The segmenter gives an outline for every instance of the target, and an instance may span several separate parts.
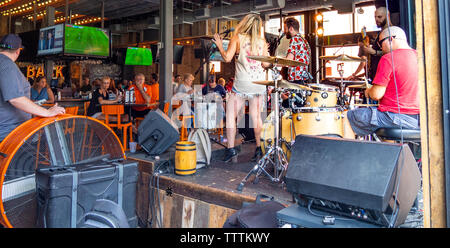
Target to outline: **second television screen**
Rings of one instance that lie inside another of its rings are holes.
[[[110,38],[108,30],[94,27],[80,26],[66,24],[65,29],[65,37],[64,52],[65,54],[82,55],[91,56],[108,57],[110,54]]]
[[[64,36],[63,24],[59,24],[61,25],[57,25],[40,29],[39,33],[38,50],[37,54],[40,55],[44,55],[57,54],[63,52],[63,34]]]

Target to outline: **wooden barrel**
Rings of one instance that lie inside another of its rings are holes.
[[[178,175],[190,175],[195,173],[196,171],[197,158],[196,155],[196,144],[195,142],[187,141],[180,141],[176,143],[175,164],[175,173]]]

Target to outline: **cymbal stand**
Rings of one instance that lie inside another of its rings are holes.
[[[255,177],[254,183],[257,183],[259,181],[259,177],[262,173],[268,177],[271,181],[277,183],[282,181],[282,178],[287,170],[288,162],[285,154],[283,150],[280,145],[280,110],[279,112],[280,104],[280,94],[278,86],[278,82],[280,81],[280,71],[276,67],[270,68],[273,72],[273,78],[275,83],[274,92],[274,104],[273,108],[274,114],[272,118],[274,125],[274,140],[271,142],[267,142],[270,144],[267,146],[268,150],[265,155],[261,158],[253,168],[241,182],[237,187],[237,191],[242,191],[245,184],[249,178],[252,174],[256,174]],[[266,167],[270,164],[272,164],[274,169],[274,174],[273,176],[267,172]]]
[[[340,102],[341,106],[345,106],[345,91],[344,74],[344,63],[341,63],[337,65],[337,69],[339,74],[341,78],[340,89],[340,95],[341,99]]]

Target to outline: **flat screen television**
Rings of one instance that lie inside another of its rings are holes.
[[[64,54],[69,55],[81,55],[95,57],[110,57],[110,35],[109,30],[93,27],[83,26],[79,26],[67,24],[66,23],[64,33]]]
[[[125,65],[142,65],[147,66],[152,65],[153,61],[153,58],[151,49],[147,48],[129,47],[128,46],[126,53],[125,61]]]
[[[173,64],[182,64],[182,60],[184,51],[184,46],[176,45],[174,45],[173,48]],[[156,44],[152,44],[151,46],[151,50],[153,55],[153,63],[159,63],[160,59],[159,58],[159,50],[157,45]]]
[[[64,36],[64,24],[60,24],[58,25],[42,28],[39,31],[38,47],[37,54],[38,56],[43,55],[49,55],[58,54],[63,52]]]

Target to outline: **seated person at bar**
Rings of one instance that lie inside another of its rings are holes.
[[[195,78],[192,74],[188,73],[187,72],[184,76],[184,80],[183,81],[178,87],[176,93],[182,93],[187,94],[192,96],[194,92],[194,90],[192,87],[193,81]]]
[[[380,102],[379,107],[360,108],[348,111],[344,119],[344,138],[355,139],[355,134],[359,136],[365,136],[373,133],[380,128],[392,128],[419,129],[419,110],[420,112],[419,102],[418,65],[417,52],[409,46],[405,32],[399,27],[394,26],[384,30],[380,35],[379,45],[385,55],[381,59],[373,82],[373,86],[365,91],[366,97]],[[393,74],[393,67],[395,70]]]
[[[92,86],[89,81],[89,77],[85,76],[83,79],[82,84],[80,90],[83,93],[88,93],[92,91]]]
[[[119,96],[120,92],[116,87],[115,84],[115,82],[112,78],[110,84],[110,85],[108,89],[108,93],[110,98],[110,100],[114,100]]]
[[[39,106],[30,100],[30,85],[23,74],[15,63],[19,56],[22,48],[22,41],[20,37],[14,34],[7,34],[0,41],[0,117],[0,142],[4,140],[8,134],[21,124],[30,119],[32,115],[43,117],[51,117],[65,113],[65,109],[56,105],[48,109]]]
[[[210,80],[209,83],[209,85],[205,86],[202,90],[202,94],[205,95],[206,95],[209,93],[216,93],[222,97],[223,98],[225,98],[226,94],[226,92],[222,85],[217,84],[215,81],[216,80]]]
[[[135,75],[134,84],[129,87],[129,91],[134,89],[135,99],[136,99],[135,103],[138,104],[145,104],[149,105],[151,102],[152,97],[152,93],[151,86],[145,83],[145,78],[144,74],[140,73],[139,73]],[[151,109],[149,106],[133,106],[131,109],[131,114],[134,118],[139,117],[144,117],[148,114]]]
[[[118,103],[121,99],[120,95],[119,97],[118,97],[114,100],[110,100],[109,97],[108,90],[111,80],[109,77],[102,77],[102,82],[99,89],[95,90],[92,96],[87,113],[88,116],[99,119],[104,119],[104,114],[103,116],[101,105],[104,104],[109,104]]]
[[[151,76],[150,84],[152,93],[152,96],[151,103],[155,103],[159,101],[159,79],[157,74],[156,73],[152,73]]]
[[[37,102],[35,101],[47,100],[43,103],[48,104],[53,104],[55,100],[54,94],[53,93],[49,86],[47,85],[47,81],[45,77],[41,76],[37,78],[36,79],[31,89],[31,100]]]

